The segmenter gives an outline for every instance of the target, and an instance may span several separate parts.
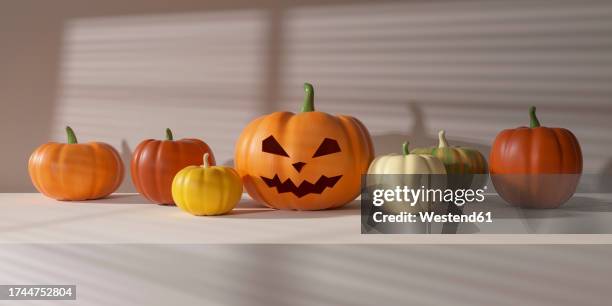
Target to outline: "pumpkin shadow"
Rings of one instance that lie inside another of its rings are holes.
[[[610,200],[596,199],[588,197],[579,196],[575,196],[562,206],[556,209],[521,209],[519,214],[524,220],[525,226],[530,233],[555,234],[607,234],[612,233],[612,224],[606,221],[609,218],[603,218],[601,214],[612,213],[612,203]]]
[[[437,129],[434,135],[428,133],[428,127],[423,110],[423,104],[418,102],[410,101],[406,104],[409,115],[412,117],[412,125],[408,126],[406,132],[400,132],[372,135],[372,139],[375,148],[376,156],[394,153],[399,154],[401,151],[401,145],[406,141],[410,141],[410,148],[438,146],[438,142]],[[462,141],[453,137],[453,131],[447,131],[447,138],[451,146],[469,147],[480,151],[484,156],[488,156],[490,151],[490,146],[484,145],[478,143]]]
[[[323,218],[330,218],[355,215],[360,215],[360,200],[355,200],[342,207],[336,209],[309,211],[279,210],[267,207],[251,199],[243,199],[231,212],[225,215],[217,216],[217,218],[235,218],[258,219],[300,219]]]
[[[139,194],[113,194],[105,198],[93,200],[81,201],[67,201],[67,203],[78,204],[97,205],[95,204],[102,205],[114,205],[137,204],[144,204],[149,205],[153,204]]]
[[[597,191],[600,192],[611,193],[612,191],[612,185],[611,181],[612,177],[612,159],[611,159],[607,161],[607,162],[603,167],[601,171],[599,176],[598,181]]]
[[[568,218],[582,216],[586,213],[612,213],[612,200],[581,196],[574,196],[559,208],[547,209],[520,208],[508,205],[501,197],[497,196],[493,199],[489,198],[484,204],[494,212],[494,218],[517,219],[536,219],[559,218]]]
[[[585,196],[575,196],[562,206],[555,209],[536,209],[520,208],[509,205],[500,196],[488,196],[486,202],[476,204],[472,207],[465,207],[466,213],[477,212],[491,212],[493,220],[492,224],[474,224],[481,234],[605,234],[612,233],[612,225],[607,220],[606,213],[612,213],[612,200]],[[456,233],[468,233],[463,230],[464,224],[462,224]]]
[[[132,183],[130,169],[131,160],[132,156],[132,151],[129,145],[125,139],[122,138],[120,148],[120,156],[124,166],[124,177],[123,181],[120,186],[116,192],[119,193],[131,193],[136,192],[135,188]]]
[[[574,196],[569,201],[559,208],[551,209],[534,209],[518,208],[507,204],[504,200],[499,197],[487,200],[484,204],[489,206],[487,209],[493,213],[494,219],[519,220],[520,224],[511,225],[512,231],[520,230],[530,234],[603,234],[612,233],[612,225],[607,222],[607,218],[604,217],[606,213],[612,213],[612,200],[581,196]]]

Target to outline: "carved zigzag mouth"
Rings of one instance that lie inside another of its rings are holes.
[[[333,188],[343,175],[329,177],[322,175],[314,184],[305,180],[297,187],[289,178],[282,183],[280,179],[277,174],[272,179],[261,176],[262,180],[265,182],[268,187],[272,188],[276,187],[278,193],[285,193],[290,192],[299,198],[312,193],[315,194],[320,194],[327,188]]]

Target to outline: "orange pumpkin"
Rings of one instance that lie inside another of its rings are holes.
[[[209,165],[215,165],[215,159],[211,149],[206,143],[198,139],[188,139],[174,140],[170,129],[166,129],[166,140],[161,141],[152,139],[142,141],[136,148],[133,153],[131,164],[131,172],[132,180],[138,192],[151,201],[160,204],[174,205],[175,203],[172,197],[172,183],[175,176],[180,170],[188,166],[196,166],[202,164],[202,155],[209,153]]]
[[[37,190],[48,197],[60,200],[86,200],[102,198],[108,196],[120,186],[124,175],[124,167],[118,152],[111,146],[105,143],[97,142],[92,142],[84,144],[78,144],[75,134],[70,127],[66,127],[68,139],[68,144],[50,142],[42,145],[35,150],[29,158],[28,169],[31,180]]]
[[[277,112],[255,119],[245,128],[237,141],[235,155],[235,166],[242,178],[246,189],[251,197],[273,208],[300,210],[318,210],[339,207],[351,201],[360,193],[361,175],[367,172],[368,167],[374,156],[374,152],[370,136],[364,125],[353,117],[341,115],[335,116],[314,110],[314,95],[312,85],[305,83],[305,98],[301,113],[296,114],[289,112]]]
[[[535,114],[535,107],[530,107],[530,113],[531,123],[529,128],[525,127],[504,130],[497,135],[492,147],[489,160],[491,178],[496,190],[501,197],[512,205],[527,208],[555,208],[560,206],[572,196],[576,189],[582,170],[582,157],[580,145],[573,133],[563,128],[550,128],[541,126]]]

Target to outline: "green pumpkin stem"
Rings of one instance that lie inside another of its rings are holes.
[[[440,130],[438,134],[439,141],[438,148],[445,148],[449,146],[445,136],[445,130]]]
[[[409,147],[409,142],[407,141],[402,144],[402,149],[403,155],[407,155],[410,154]]]
[[[209,153],[205,153],[203,156],[203,163],[202,167],[205,168],[209,168]]]
[[[309,83],[304,83],[304,93],[305,91],[304,101],[301,110],[301,112],[310,112],[315,111],[314,104],[314,92],[313,85]]]
[[[171,141],[173,140],[173,136],[172,132],[170,128],[167,128],[166,131],[166,140]]]
[[[66,126],[67,139],[67,143],[70,144],[77,144],[78,142],[75,134],[73,130],[70,126]]]
[[[536,108],[535,106],[531,106],[529,109],[530,121],[530,128],[534,128],[539,127],[541,126],[539,121],[536,115]]]

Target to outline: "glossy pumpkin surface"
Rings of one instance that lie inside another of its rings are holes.
[[[119,187],[123,179],[124,173],[124,167],[118,152],[110,145],[100,142],[92,142],[79,144],[71,128],[67,126],[68,144],[50,142],[40,146],[31,154],[28,165],[28,169],[31,180],[37,190],[48,197],[60,200],[87,200],[103,198],[109,195]]]
[[[184,211],[194,215],[203,216],[219,215],[229,213],[237,204],[241,198],[243,189],[241,179],[237,172],[233,168],[220,166],[214,166],[210,167],[208,164],[208,152],[204,156],[204,164],[201,166],[189,166],[178,172],[173,181],[172,188],[172,194],[176,205]]]
[[[512,205],[530,208],[555,208],[560,206],[572,196],[576,189],[582,170],[582,154],[578,140],[571,131],[563,128],[551,128],[541,126],[535,114],[535,107],[530,107],[530,114],[531,122],[530,127],[522,127],[504,130],[498,134],[494,141],[490,156],[490,171],[495,188],[501,197]]]
[[[438,157],[443,163],[448,174],[463,174],[467,173],[474,174],[484,174],[488,173],[488,166],[485,157],[477,150],[471,148],[465,147],[450,146],[446,138],[444,129],[438,132],[438,147],[418,148],[412,150],[412,153],[419,154],[429,154]]]
[[[445,166],[439,158],[430,154],[411,153],[408,148],[408,143],[403,143],[403,154],[390,154],[377,157],[371,164],[369,168],[366,185],[370,188],[382,188],[390,190],[394,190],[398,185],[401,189],[404,186],[415,189],[419,189],[423,187],[430,189],[444,189],[446,186],[446,170]],[[416,212],[429,210],[433,202],[420,202],[416,205],[411,207],[401,202],[388,202],[383,207],[384,210],[392,213],[407,212]]]
[[[174,140],[171,131],[167,128],[166,135],[166,140],[155,140],[151,139],[145,140],[138,145],[133,153],[131,164],[131,172],[132,180],[139,193],[149,200],[155,203],[162,204],[171,205],[175,204],[172,197],[172,182],[175,176],[179,171],[188,166],[200,165],[204,154],[209,153],[209,161],[210,165],[215,165],[215,159],[211,149],[206,143],[198,139],[186,139]]]
[[[439,146],[424,148],[417,148],[411,151],[417,154],[430,154],[440,159],[443,163],[449,176],[449,188],[453,189],[464,188],[479,188],[485,185],[488,171],[488,167],[486,159],[478,150],[466,147],[450,146],[447,141],[445,131],[441,130],[438,134]]]
[[[403,154],[392,154],[380,156],[373,161],[369,167],[368,174],[447,174],[445,166],[440,159],[435,156],[428,154],[409,152],[408,147],[408,143],[403,144]]]
[[[374,151],[369,133],[364,125],[356,118],[342,115],[335,116],[314,110],[314,95],[312,85],[305,83],[305,98],[302,111],[296,114],[291,112],[277,112],[255,119],[242,132],[236,144],[235,159],[236,169],[241,176],[245,187],[250,196],[256,200],[274,208],[300,210],[318,210],[339,207],[355,199],[360,192],[361,178],[373,158]]]

